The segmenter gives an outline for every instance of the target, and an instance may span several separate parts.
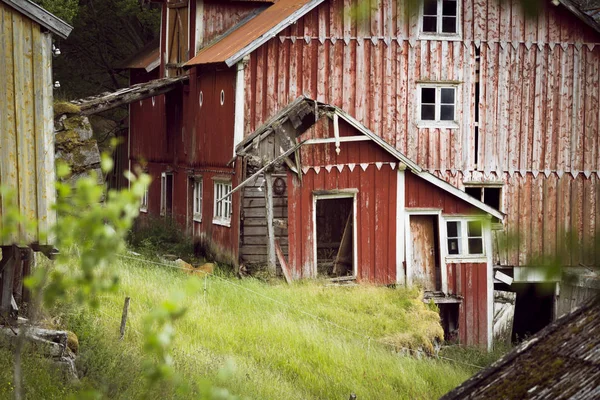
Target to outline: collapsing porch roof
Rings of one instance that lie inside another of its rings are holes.
[[[342,119],[398,160],[408,168],[412,173],[447,192],[459,198],[486,213],[500,220],[504,220],[504,214],[471,196],[452,185],[421,168],[414,162],[340,108],[332,105],[321,103],[304,96],[301,96],[281,110],[253,133],[241,142],[236,148],[236,155],[247,156],[253,152],[253,148],[257,148],[261,142],[272,134],[287,129],[283,126],[289,121],[294,129],[295,142],[289,143],[286,147],[298,146],[308,141],[298,143],[298,137],[311,127],[323,117],[338,118]],[[290,132],[285,132],[288,136]]]
[[[166,93],[180,86],[190,78],[186,75],[153,80],[148,82],[137,84],[127,88],[120,89],[114,92],[106,92],[99,95],[77,100],[71,102],[79,107],[82,115],[91,115],[110,110],[120,106],[129,104],[136,101]]]

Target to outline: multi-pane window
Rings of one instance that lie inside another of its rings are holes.
[[[213,222],[218,224],[222,224],[229,225],[230,223],[232,208],[232,200],[231,195],[225,197],[232,189],[232,185],[230,181],[215,181],[214,186],[214,215]]]
[[[422,85],[424,86],[420,86],[420,117],[421,121],[438,122],[449,121],[454,122],[456,118],[456,87],[450,86]]]
[[[458,31],[459,13],[457,0],[423,0],[421,30],[424,34],[441,35],[457,35]]]
[[[448,255],[484,255],[483,232],[483,228],[481,220],[457,220],[455,221],[447,221],[446,225],[447,231],[447,235]]]
[[[173,196],[173,174],[169,172],[165,172],[161,174],[161,196],[160,211],[160,215],[165,216],[171,216],[172,212]]]
[[[203,192],[203,188],[202,184],[203,182],[201,177],[195,177],[192,182],[193,186],[193,195],[192,199],[193,205],[193,219],[198,222],[202,222],[202,206]]]

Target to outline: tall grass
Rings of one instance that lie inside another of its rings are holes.
[[[468,367],[424,357],[420,359],[403,356],[379,342],[402,336],[404,341],[398,345],[424,349],[440,334],[439,317],[422,302],[417,291],[363,285],[355,287],[329,287],[320,282],[301,282],[290,286],[264,283],[253,279],[242,280],[210,277],[205,281],[207,289],[185,299],[189,312],[178,322],[174,350],[174,362],[180,379],[192,388],[192,393],[176,393],[173,386],[147,387],[143,374],[146,357],[142,349],[144,316],[160,301],[185,285],[188,279],[204,279],[142,262],[126,260],[117,263],[121,280],[119,292],[103,297],[99,310],[84,311],[67,302],[52,312],[60,318],[59,324],[77,333],[80,343],[78,366],[83,374],[82,386],[71,389],[75,392],[90,388],[99,389],[107,398],[124,399],[190,398],[204,378],[247,398],[262,399],[345,399],[355,392],[359,399],[436,399],[476,371]],[[124,341],[117,339],[124,296],[131,296],[128,328]],[[229,363],[236,366],[226,380],[219,379],[219,371]]]

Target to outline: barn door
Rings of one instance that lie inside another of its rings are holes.
[[[182,66],[188,59],[189,32],[188,21],[188,0],[168,0],[168,19],[167,42],[167,60],[166,64],[167,76],[175,76],[181,74]]]
[[[427,215],[412,215],[410,218],[410,232],[412,244],[411,259],[411,269],[412,283],[420,286],[427,291],[435,291],[441,289],[441,281],[439,265],[438,248],[438,237],[437,216]]]

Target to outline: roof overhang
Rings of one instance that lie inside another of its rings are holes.
[[[598,33],[600,33],[600,24],[592,17],[580,9],[580,7],[570,0],[558,0],[558,2],[566,8],[578,18],[587,25],[593,29]]]
[[[63,39],[67,38],[73,29],[70,25],[38,5],[28,0],[0,0],[1,1],[18,11]]]

